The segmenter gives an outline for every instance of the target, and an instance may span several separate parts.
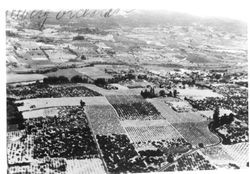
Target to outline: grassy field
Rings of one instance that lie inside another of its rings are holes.
[[[46,77],[46,76],[39,74],[7,74],[7,83],[15,83],[19,82],[32,81],[41,80]]]
[[[30,111],[24,112],[22,114],[24,119],[28,119],[40,117],[53,116],[59,115],[58,114],[58,109],[56,108],[49,108],[47,109],[42,109]]]
[[[188,88],[184,89],[178,89],[179,94],[180,96],[191,97],[199,99],[202,99],[208,97],[224,97],[220,94],[216,93],[209,89],[203,89],[191,88]]]
[[[125,134],[125,130],[124,129],[121,125],[118,119],[118,117],[114,109],[109,105],[94,105],[90,106],[87,106],[86,109],[86,113],[89,119],[92,126],[93,130],[95,134],[103,135],[112,134]]]
[[[203,117],[199,114],[192,112],[188,112],[178,113],[173,110],[170,106],[165,103],[164,104],[164,100],[152,99],[147,99],[147,101],[151,102],[161,114],[164,118],[165,117],[168,122],[173,123],[180,123],[197,122],[202,122],[207,120],[207,119]]]
[[[87,106],[92,105],[109,105],[109,104],[106,98],[101,96],[98,96],[94,97],[72,97],[54,98],[41,98],[31,99],[21,100],[18,102],[23,102],[24,104],[25,105],[18,107],[19,111],[32,110],[30,106],[35,105],[35,108],[32,109],[38,109],[50,107],[67,106],[79,106],[80,104],[80,100],[84,101]]]
[[[159,126],[169,126],[170,124],[167,120],[161,119],[157,120],[126,120],[120,121],[123,127],[144,127]]]
[[[97,67],[86,67],[82,68],[76,68],[75,70],[80,73],[84,75],[86,75],[93,79],[101,78],[105,78],[107,79],[112,78],[112,76],[108,74],[107,74],[102,70]]]
[[[203,146],[214,144],[219,142],[219,138],[209,131],[208,126],[209,122],[197,122],[195,123],[176,123],[172,124],[183,136],[185,139],[193,145],[196,146],[200,143],[202,143],[205,145]]]
[[[66,173],[71,174],[69,173],[80,174],[97,174],[106,173],[102,162],[101,159],[97,158],[92,158],[94,159],[75,160],[74,159],[70,160],[66,160],[67,166],[67,168]]]

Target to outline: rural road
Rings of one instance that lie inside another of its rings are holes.
[[[192,149],[192,150],[185,153],[176,158],[172,163],[169,163],[161,167],[158,171],[158,172],[162,172],[165,171],[165,170],[176,162],[179,161],[177,160],[184,156],[192,153],[198,150],[203,149],[201,148],[194,148],[196,149]],[[211,131],[211,133],[213,133],[215,135],[219,138],[219,142],[218,142],[214,144],[213,144],[203,147],[204,149],[207,148],[216,146],[222,143],[222,138],[216,134],[217,133]]]

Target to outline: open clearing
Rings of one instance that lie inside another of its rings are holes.
[[[41,80],[46,77],[46,76],[39,74],[8,74],[7,77],[7,83],[15,83],[28,81],[32,81]]]
[[[106,96],[111,95],[140,95],[140,93],[143,88],[129,89],[124,89],[126,88],[119,89],[119,88],[118,86],[118,90],[109,90],[102,88],[99,87],[93,84],[82,84],[82,86],[86,86],[85,87],[97,92],[101,94]]]
[[[25,111],[29,110],[46,108],[50,107],[67,106],[78,106],[80,105],[80,101],[81,99],[84,103],[85,101],[86,106],[91,105],[109,105],[109,103],[105,97],[101,96],[97,96],[93,97],[72,97],[54,98],[39,98],[33,99],[19,100],[18,103],[22,103],[23,101],[24,105],[19,107],[18,106],[19,111]]]
[[[156,109],[160,112],[163,117],[165,117],[168,122],[173,123],[179,123],[196,122],[202,122],[207,120],[206,118],[202,117],[199,113],[189,112],[178,113],[173,110],[170,106],[165,103],[164,102],[163,100],[153,99],[147,99],[147,101],[148,101],[154,105]]]
[[[56,108],[46,108],[48,109],[43,109],[35,110],[24,112],[22,114],[24,119],[28,119],[40,117],[54,116],[58,115],[58,109]]]
[[[178,89],[179,95],[184,97],[188,97],[189,99],[189,97],[197,99],[203,99],[207,97],[224,97],[220,94],[216,93],[209,89],[203,89],[191,88],[188,88],[184,89]]]
[[[76,68],[75,70],[80,73],[84,75],[86,75],[93,79],[102,78],[109,79],[113,78],[112,76],[106,73],[102,70],[96,67],[86,67],[82,68]]]

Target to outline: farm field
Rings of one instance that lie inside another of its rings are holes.
[[[125,134],[125,130],[124,129],[121,125],[118,119],[118,117],[115,111],[112,106],[108,105],[92,105],[90,106],[86,106],[86,113],[88,117],[93,130],[95,134],[103,135],[112,134]]]
[[[172,106],[173,109],[174,107],[175,111],[180,112],[187,112],[192,110],[192,106],[186,101],[181,101],[175,102],[176,101],[168,103]]]
[[[205,145],[203,146],[214,144],[220,142],[219,138],[209,131],[208,126],[209,122],[194,122],[192,123],[173,123],[172,125],[182,134],[185,139],[193,145],[196,146],[200,143],[202,143]]]
[[[34,161],[28,165],[13,166],[9,167],[8,172],[8,173],[12,174],[23,173],[29,173],[42,174],[46,173],[61,174],[67,174],[65,173],[66,169],[66,160],[61,158],[54,158],[50,160],[43,159]]]
[[[66,160],[67,168],[65,173],[68,174],[73,174],[71,173],[78,174],[105,174],[106,172],[104,168],[104,166],[102,162],[99,158],[92,158],[92,159],[74,160],[75,159],[70,160]]]
[[[189,171],[196,173],[209,170],[240,169],[249,169],[248,94],[248,58],[246,22],[235,19],[214,15],[207,18],[200,14],[193,14],[192,8],[186,7],[191,14],[180,9],[176,12],[160,9],[67,9],[63,11],[35,9],[31,10],[6,10],[6,63],[5,61],[7,79],[6,88],[6,107],[7,113],[6,122],[7,126],[5,164],[8,174],[129,174]],[[187,4],[192,7],[199,4],[191,2]],[[215,8],[221,4],[214,3]],[[241,17],[237,12],[235,18]]]
[[[171,166],[167,169],[164,171],[189,171],[206,170],[213,170],[217,168],[208,161],[210,160],[205,159],[203,155],[197,152],[195,152],[187,155],[185,155],[177,160],[177,161],[178,162]]]
[[[217,167],[215,168],[226,169],[235,168],[233,169],[241,168],[245,168],[248,161],[247,155],[246,155],[248,152],[242,156],[244,158],[242,159],[237,159],[235,158],[235,154],[231,154],[226,151],[228,150],[225,150],[224,146],[220,144],[220,145],[209,147],[201,149],[200,150],[209,160],[211,162]],[[241,165],[242,163],[242,167]]]
[[[111,78],[109,79],[113,78],[112,76],[106,73],[102,70],[97,67],[85,67],[81,68],[76,68],[75,70],[83,75],[86,75],[93,79],[102,78],[106,78],[104,79]]]
[[[202,153],[206,156],[212,161],[216,164],[235,163],[234,162],[234,158],[231,157],[225,150],[222,145],[216,145],[218,146],[209,147],[202,149],[201,150]]]
[[[7,137],[8,142],[7,149],[7,155],[8,163],[11,164],[18,164],[32,162],[33,158],[34,142],[34,136],[32,135],[27,136],[27,138],[23,141],[21,141],[21,139],[25,134],[25,132],[23,131],[16,131],[12,132],[8,132]]]
[[[56,108],[48,108],[46,109],[42,109],[27,111],[22,113],[24,119],[28,119],[40,117],[45,117],[49,116],[50,117],[58,115],[58,109]]]
[[[245,143],[239,143],[232,145],[223,145],[223,149],[233,158],[235,163],[242,168],[245,168],[246,167],[246,163],[249,162],[249,143],[247,142],[243,142]]]
[[[102,96],[99,93],[83,86],[69,84],[61,85],[55,85],[39,84],[33,83],[35,84],[31,84],[23,86],[18,86],[12,87],[14,86],[8,86],[7,91],[7,95],[18,99],[22,99],[41,98],[49,98],[72,97],[83,97],[98,96]]]
[[[130,173],[146,172],[147,170],[147,166],[139,156],[134,147],[127,136],[128,135],[121,135],[114,134],[112,135],[97,135],[96,137],[101,150],[103,155],[103,157],[108,169],[108,172],[113,173],[119,173],[124,172],[122,173],[132,172]]]
[[[125,86],[130,89],[143,88],[147,87],[148,85],[153,86],[153,83],[149,82],[145,80],[141,81],[133,81],[125,82],[121,82],[121,85]]]
[[[120,91],[125,91],[123,90],[108,90],[97,86],[93,84],[81,84],[87,88],[91,89],[101,94],[106,96],[107,95],[113,95],[120,94]]]
[[[86,106],[93,105],[109,105],[109,103],[105,97],[101,96],[97,96],[95,97],[72,97],[54,98],[41,98],[31,99],[19,100],[18,103],[22,103],[23,101],[24,105],[19,107],[18,106],[19,111],[23,111],[32,110],[32,106],[35,105],[33,108],[34,109],[39,109],[51,107],[66,106],[80,106],[80,103],[81,99],[84,103],[85,101]]]
[[[91,129],[90,129],[88,121],[83,108],[79,106],[65,106],[59,108],[58,115],[55,117],[51,117],[41,118],[26,120],[27,134],[35,135],[34,144],[34,159],[48,157],[55,158],[78,159],[85,159],[92,158],[98,156],[98,152]]]
[[[212,119],[213,118],[214,110],[208,110],[204,111],[196,111],[199,113],[207,117],[208,118]],[[219,109],[219,112],[220,116],[223,116],[224,114],[229,115],[230,113],[234,113],[233,112],[227,109]]]
[[[118,88],[118,90],[129,90],[127,87],[117,83],[111,83],[110,85]]]
[[[154,105],[155,107],[168,122],[173,123],[179,123],[196,122],[202,122],[207,120],[207,119],[203,117],[199,114],[192,112],[188,112],[178,113],[173,110],[170,106],[165,103],[164,102],[163,100],[153,99],[147,99],[147,101],[148,101]]]
[[[151,168],[151,171],[158,171],[162,164],[166,164],[170,162],[167,161],[167,156],[171,155],[174,158],[185,152],[189,151],[189,146],[187,142],[182,138],[175,138],[177,139],[173,139],[166,141],[167,140],[162,140],[147,142],[137,142],[136,144],[132,144],[135,146],[136,150],[140,155],[147,165],[147,166]]]
[[[108,90],[97,86],[93,84],[82,84],[82,85],[99,93],[106,96],[113,95],[140,95],[140,93],[143,88],[131,89],[127,89],[123,88],[116,90]]]
[[[127,127],[125,128],[128,133],[129,137],[130,137],[132,142],[144,142],[162,140],[167,140],[165,141],[171,140],[177,138],[183,138],[181,134],[178,132],[169,124],[168,126],[159,126],[135,127]]]
[[[141,97],[143,96],[137,95],[110,95],[106,96],[106,97],[111,104],[124,104],[138,102],[145,102],[145,100]]]
[[[46,76],[39,74],[15,74],[11,73],[13,74],[8,74],[7,77],[7,83],[15,83],[19,82],[32,81],[41,80],[46,77]]]
[[[184,97],[188,97],[189,99],[189,97],[197,99],[203,99],[207,97],[223,97],[223,95],[216,93],[209,89],[203,89],[191,88],[188,88],[184,89],[178,89],[179,95]]]
[[[115,109],[117,112],[121,120],[152,120],[163,119],[163,118],[155,107],[150,103],[145,100],[140,96],[132,95],[134,96],[126,96],[119,95],[115,96],[106,96],[109,101]]]
[[[60,63],[68,61],[71,59],[77,58],[75,57],[77,56],[70,53],[64,49],[60,49],[62,48],[55,50],[46,50],[46,52],[50,58],[51,61],[56,63]]]
[[[10,173],[30,172],[33,173],[65,173],[67,166],[65,160],[74,160],[77,164],[76,160],[86,160],[81,163],[80,161],[81,168],[85,168],[89,173],[94,172],[98,173],[104,170],[100,163],[100,161],[96,160],[91,161],[92,166],[88,160],[95,159],[99,156],[97,147],[94,141],[94,137],[88,125],[89,124],[83,108],[78,106],[64,106],[56,108],[58,114],[54,117],[36,118],[32,118],[25,121],[26,130],[22,131],[8,132],[7,141],[8,139],[8,164],[13,164],[14,166],[9,168]],[[17,164],[21,164],[24,166],[17,166]]]
[[[170,124],[167,120],[163,119],[158,119],[160,120],[126,120],[120,121],[121,124],[124,128],[129,127],[145,127],[160,126],[169,126]]]
[[[161,119],[163,118],[159,113],[150,103],[144,102],[143,103],[139,103],[123,104],[113,104],[113,106],[116,110],[121,120],[138,120],[136,119],[143,120],[150,120]]]
[[[66,77],[70,80],[72,77],[77,75],[82,76],[82,74],[78,72],[74,69],[72,68],[68,68],[70,69],[58,69],[57,71],[53,72],[46,73],[45,75],[49,77],[53,77],[55,76],[57,77],[62,76]]]

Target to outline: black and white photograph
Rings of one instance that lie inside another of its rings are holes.
[[[5,105],[2,124],[7,127],[0,132],[5,140],[3,145],[5,160],[0,162],[8,167],[1,173],[14,174],[109,174],[154,173],[198,172],[219,171],[241,172],[249,169],[248,82],[248,24],[245,7],[238,1],[213,1],[179,0],[175,3],[163,6],[159,3],[157,8],[134,6],[109,7],[85,8],[85,4],[70,8],[61,7],[57,4],[31,8],[6,8],[3,15],[5,40],[0,41],[4,43],[3,67],[0,75],[6,75],[6,79],[2,78],[4,97],[0,98]],[[234,7],[238,11],[231,11]]]

